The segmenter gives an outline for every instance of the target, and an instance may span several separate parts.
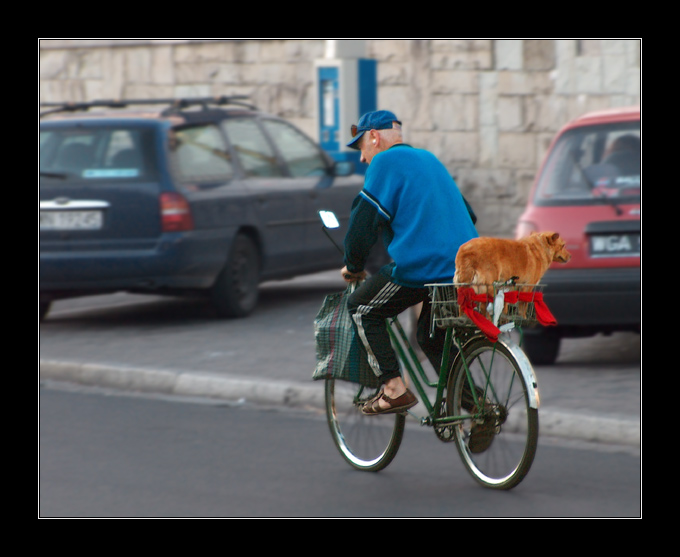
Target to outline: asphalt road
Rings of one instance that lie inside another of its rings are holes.
[[[633,449],[541,437],[535,463],[522,484],[510,492],[496,492],[479,487],[466,473],[453,446],[439,442],[429,429],[410,426],[394,463],[378,474],[354,471],[341,460],[330,438],[323,415],[314,412],[273,409],[221,402],[168,399],[71,388],[64,390],[63,384],[46,382],[40,389],[40,448],[39,517],[607,517],[639,517],[641,512],[640,454]]]

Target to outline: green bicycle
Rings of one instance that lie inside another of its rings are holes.
[[[537,449],[539,396],[535,374],[527,357],[521,348],[522,326],[549,323],[554,319],[543,302],[542,285],[515,284],[512,279],[504,283],[477,285],[445,283],[429,285],[431,309],[431,333],[436,326],[446,330],[444,353],[436,381],[429,379],[398,318],[388,320],[391,340],[403,367],[419,395],[424,415],[416,415],[419,405],[406,413],[368,416],[360,411],[365,402],[375,396],[378,389],[345,380],[325,378],[325,399],[327,419],[333,440],[345,460],[357,470],[380,471],[389,465],[396,455],[402,441],[407,415],[414,416],[422,425],[432,427],[439,441],[455,444],[465,467],[476,481],[488,488],[506,490],[517,486],[530,470]],[[325,229],[340,227],[333,213],[321,211],[325,234],[342,251]],[[519,331],[520,342],[514,342],[512,330]],[[426,389],[435,390],[432,397]]]

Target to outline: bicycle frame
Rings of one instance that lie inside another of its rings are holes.
[[[464,354],[464,347],[461,340],[462,336],[454,333],[454,328],[450,327],[446,329],[443,358],[439,371],[437,382],[433,382],[428,379],[424,369],[411,345],[405,332],[398,319],[394,317],[388,321],[389,325],[388,330],[393,345],[397,352],[427,411],[427,416],[420,418],[422,425],[437,426],[451,425],[475,417],[471,414],[455,416],[446,416],[443,411],[444,397],[451,360],[451,349],[454,344],[459,349],[456,358],[461,358],[476,406],[482,408],[479,397],[471,376]],[[536,380],[532,367],[522,350],[512,340],[499,338],[498,342],[502,343],[517,358],[526,383],[529,387],[528,392],[530,407],[537,409],[539,405],[539,400]],[[436,389],[434,405],[426,392],[423,385]],[[483,385],[484,397],[490,384]]]

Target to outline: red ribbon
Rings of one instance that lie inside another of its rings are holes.
[[[480,313],[476,309],[475,302],[489,303],[493,301],[492,297],[485,293],[481,294],[477,294],[473,288],[469,287],[459,287],[457,291],[459,307],[486,336],[493,342],[497,341],[500,330]]]
[[[459,287],[457,291],[458,303],[460,308],[483,333],[493,342],[497,341],[500,331],[495,325],[481,314],[476,308],[476,303],[493,303],[493,297],[486,293],[478,294],[472,287]],[[545,303],[541,292],[530,292],[508,291],[504,293],[504,299],[505,303],[514,304],[518,302],[533,302],[538,322],[545,326],[557,325],[557,322]]]
[[[544,301],[542,292],[529,292],[509,291],[505,293],[504,299],[506,303],[513,304],[517,303],[518,301],[525,302],[533,302],[537,319],[539,323],[545,326],[553,326],[558,323]]]

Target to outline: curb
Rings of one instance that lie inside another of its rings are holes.
[[[257,404],[295,408],[325,409],[324,390],[310,380],[310,384],[278,380],[256,380],[245,377],[226,377],[216,374],[110,366],[101,364],[40,360],[40,379],[62,381],[91,386],[138,392],[232,400],[244,400]],[[639,446],[641,437],[641,425],[639,420],[583,413],[577,413],[554,409],[541,409],[540,414],[540,430],[543,435],[600,443]]]
[[[228,377],[207,373],[160,370],[74,362],[40,360],[40,380],[48,380],[64,381],[83,385],[146,393],[182,396],[189,396],[231,400],[244,399],[252,403],[301,408],[306,407],[325,408],[324,391],[311,382],[306,384],[270,379],[265,381],[242,377]]]

